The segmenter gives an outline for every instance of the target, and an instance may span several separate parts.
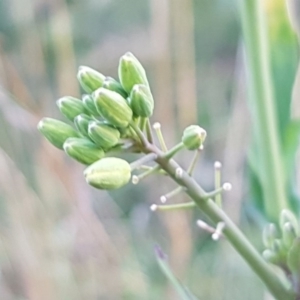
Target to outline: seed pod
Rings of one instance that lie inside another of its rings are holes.
[[[281,211],[280,218],[280,226],[282,230],[283,230],[285,223],[289,222],[294,229],[297,236],[299,236],[300,232],[299,231],[299,224],[298,220],[294,214],[289,210],[288,209],[284,209]]]
[[[63,146],[64,149],[67,154],[79,162],[83,164],[89,165],[104,157],[105,155],[104,151],[93,143],[93,142],[85,138],[68,138],[65,142]]]
[[[98,88],[102,87],[105,76],[97,71],[89,67],[85,66],[80,66],[78,72],[77,77],[79,82],[81,86],[85,91],[85,92],[90,93],[94,92]]]
[[[100,115],[95,105],[93,97],[90,95],[83,95],[82,100],[83,103],[86,109],[89,113],[91,115],[96,117],[100,116]]]
[[[130,94],[130,106],[135,116],[145,117],[150,117],[153,113],[154,106],[154,102],[153,97],[150,90],[148,86],[142,84],[138,84],[133,86],[133,88]]]
[[[89,122],[93,121],[94,119],[91,117],[85,114],[80,114],[74,119],[74,123],[76,128],[83,136],[88,137],[89,137],[88,130]]]
[[[113,78],[111,77],[106,77],[103,83],[103,87],[109,90],[114,91],[120,94],[122,97],[126,99],[128,96],[127,92],[125,91],[120,83]]]
[[[117,189],[123,186],[128,183],[131,177],[131,169],[129,164],[125,160],[118,158],[111,157],[107,157],[92,164],[84,171],[84,175],[86,180],[88,184],[99,189],[104,189],[108,190]]]
[[[100,88],[93,94],[94,102],[99,113],[112,125],[119,127],[127,127],[132,118],[132,111],[127,102],[121,95],[113,91],[110,91],[104,88]]]
[[[190,125],[184,130],[182,138],[182,141],[185,146],[188,150],[195,150],[199,148],[203,143],[206,137],[206,132],[204,129],[197,125]]]
[[[63,149],[63,145],[66,140],[71,137],[79,137],[79,134],[69,125],[65,123],[55,119],[49,118],[43,118],[38,124],[38,130],[43,134],[46,139],[56,147],[60,149]]]
[[[67,118],[72,121],[73,121],[75,117],[82,113],[85,113],[86,111],[85,107],[82,101],[81,100],[70,96],[66,96],[61,98],[56,102],[59,109],[62,114]]]
[[[100,122],[95,121],[91,121],[89,124],[88,129],[88,134],[89,136],[96,144],[104,149],[109,149],[116,145],[118,142],[120,138],[120,132],[115,128],[108,124],[104,124]]]
[[[274,242],[277,237],[278,239],[279,235],[275,224],[271,223],[264,227],[262,237],[264,246],[267,248],[272,248]]]
[[[118,72],[120,81],[125,91],[129,94],[135,84],[143,84],[147,86],[149,86],[148,79],[147,81],[146,73],[142,65],[141,64],[133,54],[129,52],[128,52],[120,58],[119,67]]]

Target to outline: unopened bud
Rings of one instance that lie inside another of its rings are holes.
[[[95,105],[93,97],[90,95],[86,95],[88,94],[84,95],[83,94],[82,101],[86,109],[89,113],[90,115],[98,117],[100,115]]]
[[[76,128],[83,136],[88,137],[89,137],[88,130],[89,122],[90,122],[95,119],[85,114],[80,114],[74,119],[74,123]]]
[[[105,154],[103,150],[95,145],[94,143],[89,140],[85,138],[68,138],[64,144],[63,147],[65,151],[69,156],[73,158],[79,162],[84,164],[89,165],[97,161],[105,156]]]
[[[81,100],[70,96],[66,96],[61,98],[56,102],[59,109],[62,114],[67,118],[72,121],[74,120],[74,118],[80,114],[85,113],[86,111],[85,107],[82,101]]]
[[[283,262],[286,255],[287,250],[285,248],[282,240],[280,239],[275,239],[275,240],[271,248],[270,248],[277,256],[278,254],[279,259]]]
[[[141,64],[133,54],[129,52],[128,52],[120,58],[118,73],[119,73],[119,78],[122,85],[125,91],[129,94],[135,84],[143,84],[147,86],[149,86],[148,79],[147,81],[146,73],[142,65]]]
[[[203,143],[206,137],[206,132],[204,129],[197,125],[190,125],[184,130],[182,138],[182,141],[187,149],[190,150],[194,150],[199,149],[199,148]]]
[[[271,223],[267,225],[266,225],[263,230],[262,239],[263,237],[263,243],[266,248],[272,248],[275,240],[279,235],[276,227],[275,224]]]
[[[111,77],[106,77],[103,83],[103,87],[107,89],[118,93],[123,97],[126,99],[128,96],[127,92],[125,91],[120,83],[113,78]]]
[[[104,189],[108,190],[117,189],[127,184],[131,177],[131,169],[129,164],[125,160],[118,158],[112,157],[108,157],[100,160],[96,162],[91,165],[84,171],[84,175],[86,180],[90,185],[99,189]]]
[[[133,86],[133,88],[130,94],[130,106],[135,116],[145,117],[149,117],[153,114],[154,106],[154,102],[153,97],[150,90],[148,86],[142,84],[138,84]]]
[[[132,118],[132,111],[127,102],[121,95],[113,91],[108,90],[104,88],[99,88],[93,95],[95,103],[97,109],[104,118],[112,125],[119,127],[127,127]]]
[[[120,132],[115,128],[110,125],[95,121],[91,121],[89,124],[88,129],[88,134],[91,139],[98,145],[104,149],[109,149],[116,145],[118,142],[120,138]]]
[[[269,249],[265,249],[262,254],[262,255],[266,261],[270,263],[275,264],[279,263],[279,259],[278,255],[273,252],[273,251]]]
[[[43,118],[38,124],[38,129],[43,135],[46,139],[56,147],[60,149],[63,149],[63,145],[66,140],[71,137],[79,137],[79,134],[69,125],[65,123],[55,119],[49,118]]]
[[[297,236],[299,236],[300,232],[299,231],[299,224],[298,220],[294,214],[294,213],[287,209],[283,209],[281,212],[280,217],[280,226],[282,230],[283,230],[285,223],[289,222],[294,229]]]
[[[87,93],[91,93],[102,86],[105,79],[105,76],[97,71],[89,67],[85,66],[80,66],[78,72],[77,77],[79,82],[81,86]]]
[[[284,246],[287,248],[285,249],[290,249],[294,241],[297,237],[297,236],[293,227],[291,224],[292,223],[286,222],[288,223],[285,223],[283,228],[282,231],[282,235]]]

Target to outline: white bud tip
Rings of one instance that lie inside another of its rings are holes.
[[[230,191],[232,189],[232,185],[229,183],[224,183],[223,186],[223,190],[226,191]]]
[[[157,206],[158,205],[154,204],[150,206],[150,210],[152,211],[156,211],[157,210]]]
[[[165,196],[161,196],[160,199],[161,202],[164,203],[168,200],[167,199]]]
[[[217,161],[214,163],[214,168],[218,170],[222,168],[222,166],[221,162]]]
[[[139,180],[138,176],[134,175],[132,177],[132,183],[136,185],[137,183],[138,185]]]
[[[205,138],[206,136],[206,131],[202,128],[197,128],[197,135],[202,138]]]
[[[199,148],[199,150],[203,150],[204,148],[203,144],[201,144]]]
[[[208,224],[206,223],[205,222],[201,220],[197,220],[197,225],[201,228],[205,230],[210,226],[206,225]]]
[[[158,122],[157,122],[153,124],[153,129],[157,130],[161,128],[161,124]]]
[[[218,233],[214,233],[213,235],[212,233],[212,239],[215,241],[219,240],[220,236]]]
[[[176,171],[175,175],[177,179],[178,178],[182,178],[183,172],[182,168],[177,168]]]

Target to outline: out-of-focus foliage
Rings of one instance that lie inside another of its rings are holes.
[[[78,65],[91,66],[106,75],[117,78],[118,58],[129,50],[145,65],[155,100],[154,121],[160,121],[170,147],[187,125],[197,123],[207,131],[206,148],[196,171],[196,178],[210,191],[213,183],[213,160],[222,160],[224,167],[223,178],[233,183],[234,189],[225,201],[224,208],[236,222],[243,218],[241,224],[258,248],[263,249],[256,230],[260,225],[260,211],[253,209],[252,199],[262,199],[258,189],[244,182],[244,164],[249,145],[249,120],[245,98],[245,79],[239,33],[238,13],[233,1],[225,0],[211,1],[129,0],[125,1],[109,0],[70,1],[56,0],[0,0],[0,253],[0,297],[7,300],[28,299],[73,299],[178,299],[158,267],[153,250],[156,243],[160,243],[169,256],[169,263],[177,277],[200,299],[262,299],[262,285],[232,249],[227,247],[226,241],[212,242],[210,236],[196,227],[195,220],[202,217],[200,212],[176,212],[152,214],[148,208],[151,204],[159,201],[159,197],[173,188],[172,184],[163,177],[148,178],[137,186],[128,185],[120,191],[108,193],[94,190],[85,183],[81,167],[43,140],[35,127],[41,116],[60,118],[55,102],[58,98],[68,95],[79,97],[80,91],[76,78]],[[278,111],[282,132],[287,130],[290,98],[296,60],[295,39],[289,28],[282,7],[277,11],[270,10],[269,15],[279,14],[274,21],[283,22],[283,27],[271,25],[271,41],[276,49],[272,53]],[[186,153],[179,158],[184,167],[188,165],[190,153]],[[173,201],[183,200],[181,195]]]

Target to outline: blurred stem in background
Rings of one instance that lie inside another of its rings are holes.
[[[241,14],[243,34],[245,45],[249,86],[249,99],[256,148],[256,164],[260,164],[261,172],[261,180],[263,191],[265,212],[269,219],[276,220],[281,210],[289,206],[286,189],[286,179],[284,174],[282,156],[279,138],[278,122],[276,116],[272,82],[266,30],[266,23],[264,19],[263,2],[259,0],[239,0]]]

